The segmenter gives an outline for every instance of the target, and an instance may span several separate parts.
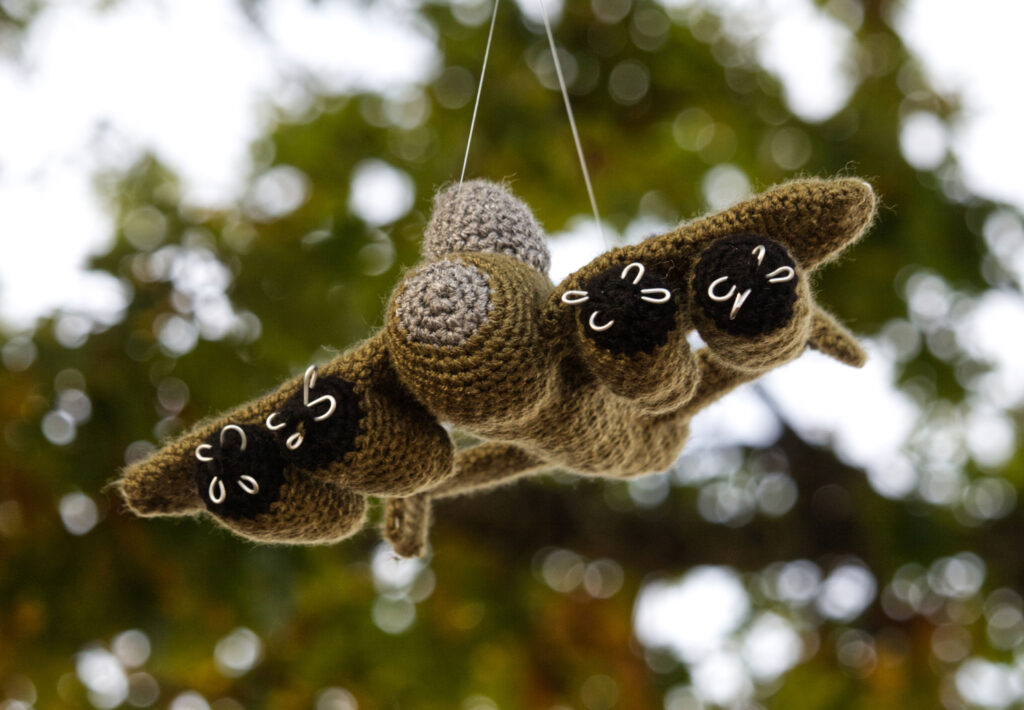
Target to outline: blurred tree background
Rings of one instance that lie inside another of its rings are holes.
[[[1010,258],[1023,240],[1018,212],[971,193],[948,152],[931,159],[905,143],[911,122],[943,124],[959,115],[958,99],[934,90],[891,24],[899,3],[880,0],[819,2],[810,9],[850,36],[850,96],[824,120],[798,114],[757,51],[757,33],[724,5],[623,0],[572,1],[561,8],[556,31],[605,227],[630,240],[796,175],[866,176],[883,198],[880,219],[867,240],[819,279],[820,301],[873,343],[873,355],[893,365],[893,394],[915,417],[897,457],[869,466],[793,420],[765,388],[748,389],[778,419],[771,442],[690,449],[672,472],[629,484],[550,477],[439,505],[429,559],[398,564],[372,528],[329,549],[256,547],[200,521],[135,519],[105,486],[122,466],[197,419],[258,394],[369,334],[382,320],[382,305],[401,271],[416,262],[432,193],[460,170],[491,5],[462,1],[408,6],[437,44],[441,59],[426,84],[391,93],[338,94],[302,73],[293,78],[302,106],[278,116],[273,132],[253,145],[249,189],[235,206],[205,210],[183,203],[178,176],[154,157],[94,176],[119,225],[113,246],[90,265],[121,282],[128,297],[120,317],[104,323],[71,308],[52,313],[29,331],[0,331],[0,708],[171,707],[175,710],[257,708],[623,709],[1008,707],[1024,701],[1024,558],[1018,549],[1024,518],[1016,503],[1024,478],[1015,433],[1022,399],[1007,386],[992,350],[974,346],[963,323],[978,323],[982,303],[1020,295]],[[468,173],[508,179],[550,232],[584,228],[588,207],[541,25],[511,1],[500,9]],[[39,4],[6,2],[0,20],[8,38],[28,30]],[[246,17],[259,28],[264,2],[243,0]]]

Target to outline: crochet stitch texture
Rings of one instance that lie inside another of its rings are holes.
[[[863,235],[875,215],[875,197],[866,181],[844,178],[802,180],[780,185],[720,213],[701,218],[632,246],[611,249],[554,287],[545,272],[550,261],[543,233],[529,209],[503,186],[478,179],[439,192],[423,244],[424,263],[408,271],[390,296],[384,329],[317,369],[225,414],[204,420],[147,458],[124,469],[117,485],[130,509],[143,516],[207,514],[237,534],[256,541],[276,543],[329,543],[345,538],[363,527],[368,495],[387,499],[383,532],[402,556],[422,555],[426,547],[432,499],[479,491],[534,473],[555,469],[596,476],[628,478],[667,469],[680,455],[693,414],[731,390],[813,347],[848,365],[861,366],[866,356],[852,335],[814,302],[808,282],[811,272]],[[457,452],[442,422],[484,440]],[[708,347],[692,351],[686,335],[696,329]]]

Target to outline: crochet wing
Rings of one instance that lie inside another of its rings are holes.
[[[446,431],[398,385],[380,335],[342,354],[319,369],[311,366],[303,377],[293,379],[267,395],[197,425],[150,456],[127,467],[117,485],[129,507],[141,516],[179,516],[206,513],[238,535],[262,542],[289,543],[322,543],[336,541],[357,531],[363,525],[367,495],[408,495],[436,484],[452,473],[453,446]]]
[[[636,352],[638,338],[658,339],[675,324],[657,317],[658,307],[667,310],[669,300],[682,304],[676,321],[687,330],[696,329],[721,360],[740,369],[763,371],[811,346],[850,366],[862,366],[866,356],[853,336],[812,300],[807,281],[814,269],[831,260],[865,233],[875,214],[875,196],[869,184],[854,178],[800,180],[780,185],[724,211],[686,223],[671,232],[604,253],[558,285],[544,306],[544,317],[550,331],[577,331],[577,343],[584,342],[583,336],[624,352]],[[623,298],[623,291],[632,292],[632,298]]]

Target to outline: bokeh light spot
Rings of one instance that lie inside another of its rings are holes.
[[[670,480],[668,474],[661,473],[635,478],[628,482],[628,488],[629,496],[637,506],[644,508],[652,508],[656,507],[665,501],[670,491]]]
[[[535,45],[535,49],[530,53],[529,65],[539,81],[546,88],[553,91],[560,90],[557,71],[551,51],[546,45]],[[577,60],[570,52],[563,48],[557,48],[557,58],[561,68],[563,77],[568,87],[574,85],[578,77],[579,67]]]
[[[58,408],[69,416],[76,425],[80,425],[86,423],[91,416],[92,410],[92,406],[91,401],[84,391],[77,389],[68,389],[61,392],[58,397]]]
[[[97,708],[108,710],[116,707],[125,701],[128,695],[128,679],[119,661],[114,655],[102,648],[90,648],[79,653],[76,660],[76,672],[83,685],[87,688],[90,702]]]
[[[243,627],[238,627],[217,642],[214,652],[214,658],[218,668],[223,675],[230,677],[239,677],[249,671],[261,660],[263,652],[263,644],[259,637],[250,629]]]
[[[122,227],[125,236],[132,246],[141,251],[151,251],[161,244],[165,237],[167,225],[165,216],[155,207],[151,205],[145,205],[131,210],[125,215]]]
[[[187,384],[178,378],[168,377],[160,380],[157,386],[157,399],[161,407],[169,414],[174,415],[179,413],[185,406],[188,403],[190,394]]]
[[[665,693],[664,700],[664,710],[704,710],[705,706],[703,702],[697,695],[694,689],[689,686],[682,685],[678,685],[671,688]]]
[[[650,86],[650,73],[645,65],[635,60],[625,60],[613,68],[609,75],[609,92],[613,99],[618,103],[625,106],[631,106],[642,100],[647,93]]]
[[[357,260],[363,273],[369,276],[379,276],[390,270],[394,263],[396,256],[396,251],[390,240],[385,239],[373,242],[361,248],[357,254]]]
[[[711,210],[721,210],[750,195],[751,191],[751,184],[745,172],[737,166],[729,164],[721,164],[710,169],[705,175],[702,182],[702,190],[705,201]]]
[[[416,617],[416,609],[414,604],[409,600],[403,597],[393,598],[386,596],[379,596],[374,602],[371,613],[373,621],[382,631],[391,634],[401,634],[411,627]]]
[[[555,591],[567,593],[576,588],[584,580],[586,568],[583,558],[574,552],[563,549],[557,549],[548,553],[544,558],[541,567],[541,575],[545,583]]]
[[[841,621],[850,621],[863,612],[875,597],[876,589],[876,581],[870,571],[861,565],[845,564],[836,568],[824,581],[817,603],[818,610],[826,617]]]
[[[441,75],[432,87],[435,97],[439,104],[446,109],[457,110],[468,104],[473,99],[475,88],[475,81],[473,75],[467,68],[460,66],[450,66],[445,68]]]
[[[779,517],[787,513],[795,505],[798,495],[798,490],[796,484],[790,476],[780,473],[773,473],[761,477],[757,484],[756,500],[758,508],[766,515],[773,517]]]
[[[752,674],[759,680],[766,681],[775,679],[793,667],[799,660],[803,651],[803,646],[800,636],[788,621],[775,613],[768,612],[758,616],[744,636],[742,649],[743,657]]]
[[[937,659],[946,663],[955,663],[964,659],[971,650],[972,640],[970,632],[962,626],[955,624],[945,624],[937,627],[932,634],[931,643],[932,652]]]
[[[44,435],[50,442],[58,446],[64,446],[71,443],[75,439],[76,433],[76,429],[74,421],[70,415],[62,411],[54,411],[46,414],[41,421],[41,428]]]
[[[396,554],[390,543],[382,542],[375,548],[371,562],[371,567],[375,586],[379,592],[394,594],[403,594],[409,590],[425,566],[422,559],[401,557]]]
[[[354,696],[348,691],[339,687],[331,687],[323,689],[317,696],[315,710],[358,710],[358,704]]]
[[[276,166],[257,177],[254,181],[246,201],[250,210],[259,219],[279,218],[292,212],[304,203],[308,197],[310,190],[309,178],[300,170],[291,166]]]
[[[779,167],[785,170],[795,170],[803,166],[812,156],[812,146],[810,138],[803,130],[793,127],[786,127],[775,132],[771,139],[771,154],[774,161]]]
[[[583,585],[586,592],[593,597],[603,599],[612,597],[621,589],[624,579],[624,573],[621,566],[612,559],[599,559],[589,563],[586,567],[583,578]]]
[[[128,695],[128,703],[135,707],[148,707],[153,705],[159,698],[160,692],[160,688],[156,679],[148,673],[142,672],[130,674],[128,681],[129,686]]]
[[[186,691],[176,696],[169,705],[168,710],[211,710],[210,706],[203,696],[194,691]]]
[[[682,661],[695,662],[721,645],[727,636],[737,629],[747,617],[750,609],[750,600],[737,573],[730,568],[701,566],[694,569],[677,582],[657,581],[645,585],[637,597],[634,612],[634,626],[637,636],[644,645],[671,648]]]
[[[908,163],[919,170],[933,170],[941,164],[947,153],[948,138],[946,126],[938,116],[929,112],[916,111],[903,118],[899,136],[901,151]]]
[[[352,172],[349,200],[349,207],[353,213],[369,225],[378,226],[392,223],[402,217],[412,208],[415,198],[415,188],[411,177],[405,172],[377,159],[371,159],[359,163]]]
[[[126,465],[130,465],[145,458],[155,451],[156,447],[151,441],[139,440],[128,445],[125,450],[124,460]]]
[[[65,495],[60,499],[58,508],[61,519],[66,529],[72,534],[78,536],[85,535],[98,523],[99,517],[97,506],[91,497],[81,492],[74,492]]]
[[[753,685],[740,656],[735,652],[728,650],[718,650],[698,660],[692,667],[692,676],[694,687],[703,698],[712,703],[723,706],[737,706],[753,694]]]
[[[630,34],[634,44],[640,49],[653,52],[661,48],[667,39],[670,27],[670,21],[662,10],[652,6],[638,10],[634,15]]]
[[[971,658],[963,663],[957,670],[955,676],[955,685],[962,698],[970,703],[987,708],[998,709],[1010,707],[1024,698],[1024,672],[1019,668],[1004,664],[992,662],[981,658]]]
[[[937,593],[952,598],[963,599],[971,597],[979,591],[986,575],[986,567],[984,561],[974,553],[964,552],[952,557],[942,558],[931,565],[927,576],[930,587]]]
[[[20,702],[28,706],[34,705],[38,699],[38,695],[35,685],[30,678],[20,674],[13,674],[5,679],[3,683],[3,692],[10,700]]]
[[[790,604],[799,605],[808,603],[817,597],[822,577],[820,567],[808,560],[797,560],[782,565],[778,570],[774,580],[774,588],[776,597]]]
[[[58,317],[54,326],[54,336],[61,345],[68,349],[75,349],[82,346],[86,341],[92,329],[92,321],[84,315],[76,313],[64,313]]]
[[[197,327],[192,322],[177,315],[171,315],[165,313],[154,320],[154,327],[160,343],[171,356],[181,356],[193,350],[198,342],[199,334]]]
[[[151,651],[149,638],[143,631],[136,629],[130,629],[115,636],[111,644],[111,649],[126,668],[138,668],[144,665],[148,659]]]
[[[0,350],[0,358],[7,369],[13,372],[21,372],[28,369],[35,361],[38,351],[33,341],[28,336],[16,336],[5,342]]]
[[[858,630],[849,630],[840,635],[836,643],[836,653],[838,662],[854,677],[864,677],[870,674],[875,668],[878,660],[874,640],[869,634]]]
[[[613,24],[621,21],[627,16],[631,8],[632,0],[591,0],[591,9],[595,17],[601,22],[607,24]]]

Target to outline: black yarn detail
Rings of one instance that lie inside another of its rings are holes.
[[[352,384],[338,377],[319,376],[309,395],[312,402],[325,395],[332,395],[337,402],[334,414],[322,421],[315,421],[315,417],[323,414],[329,408],[325,402],[313,407],[308,407],[304,404],[302,387],[286,401],[275,417],[277,423],[285,422],[286,426],[274,432],[280,454],[287,462],[307,471],[317,470],[340,459],[355,448],[355,441],[360,431],[360,423],[364,415]],[[286,442],[295,431],[303,434],[302,444],[294,450],[287,448]]]
[[[694,271],[692,285],[695,301],[719,329],[734,335],[747,336],[765,335],[784,327],[793,316],[799,277],[795,275],[789,282],[769,283],[767,275],[780,267],[787,266],[795,269],[795,263],[784,247],[769,238],[755,235],[739,235],[718,240],[704,251]],[[750,289],[750,293],[734,317],[730,318],[734,297],[724,301],[713,301],[708,294],[708,289],[715,280],[726,275],[729,280],[718,285],[715,293],[724,294],[735,284],[737,295]],[[760,266],[753,251],[759,244],[766,249]]]
[[[261,426],[243,425],[247,441],[246,449],[241,451],[241,438],[235,430],[225,433],[224,446],[220,445],[220,431],[212,435],[204,442],[213,448],[203,450],[203,454],[215,460],[207,462],[196,460],[194,479],[199,494],[209,512],[228,519],[250,519],[268,511],[272,503],[278,500],[284,482],[283,463],[272,434]],[[210,496],[210,486],[215,476],[224,485],[225,499],[222,503],[214,503]],[[251,476],[258,483],[259,491],[255,494],[248,494],[239,483],[241,475]]]
[[[615,266],[591,278],[584,287],[590,298],[580,307],[579,318],[585,332],[598,346],[616,354],[632,355],[641,352],[651,353],[656,347],[666,344],[670,333],[675,328],[678,305],[675,295],[666,303],[656,304],[641,300],[641,289],[662,288],[672,291],[666,278],[645,265],[645,273],[638,284],[633,284],[637,271],[632,269],[625,279],[621,279],[625,264]],[[614,319],[614,324],[606,330],[596,332],[589,324],[591,315],[596,312],[598,326]]]

